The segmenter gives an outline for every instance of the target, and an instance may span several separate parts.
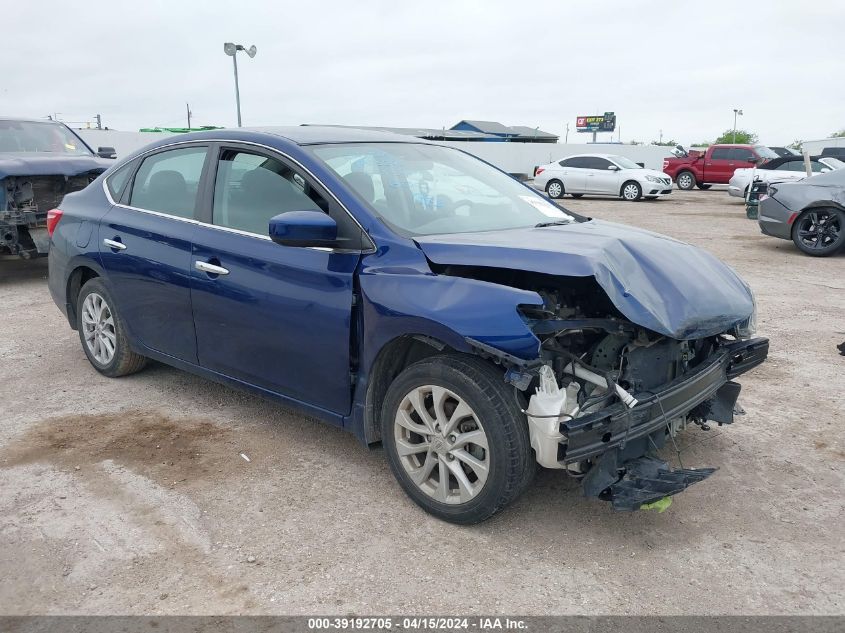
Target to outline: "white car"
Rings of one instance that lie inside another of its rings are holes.
[[[730,196],[746,198],[753,171],[755,179],[768,183],[773,182],[792,182],[807,178],[805,168],[803,156],[791,156],[773,160],[763,166],[756,169],[750,168],[737,169],[729,182],[728,192]],[[811,157],[811,168],[814,173],[821,173],[845,167],[845,162],[833,157]]]
[[[610,195],[633,201],[643,198],[652,199],[672,193],[672,178],[661,171],[644,168],[625,157],[611,154],[584,154],[571,156],[537,168],[534,179],[534,186],[545,191],[552,198],[562,198],[566,193],[578,198],[585,194],[594,195]]]

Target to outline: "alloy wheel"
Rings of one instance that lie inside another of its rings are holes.
[[[436,501],[447,504],[462,504],[476,497],[484,487],[490,471],[490,456],[488,438],[474,410],[459,396],[446,388],[434,385],[424,385],[414,389],[402,399],[394,420],[394,441],[401,464],[417,487]]]
[[[104,366],[109,364],[114,357],[116,346],[116,335],[113,315],[109,306],[100,294],[92,292],[84,298],[81,315],[84,339],[90,353],[97,362]]]
[[[678,178],[678,184],[681,189],[691,189],[693,185],[692,178],[689,174],[685,173]]]
[[[562,186],[557,182],[553,182],[548,185],[547,191],[551,198],[559,198],[562,194]]]
[[[838,215],[825,211],[811,211],[801,218],[796,229],[798,237],[805,246],[812,250],[823,250],[837,242],[843,229]]]

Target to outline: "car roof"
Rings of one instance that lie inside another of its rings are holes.
[[[0,115],[0,121],[12,121],[16,122],[37,123],[51,123],[63,125],[67,125],[64,122],[51,119],[39,118],[20,117],[8,116]]]
[[[356,128],[303,125],[301,126],[268,126],[244,128],[239,128],[245,131],[273,135],[281,137],[300,145],[366,142],[426,142],[416,137],[386,132]]]
[[[564,160],[571,158],[582,157],[598,157],[608,159],[613,158],[619,156],[618,154],[600,153],[583,153],[581,154],[576,154],[565,156],[557,161]]]

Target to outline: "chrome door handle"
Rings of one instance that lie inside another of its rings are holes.
[[[108,239],[103,240],[104,245],[112,249],[120,250],[124,250],[128,247],[126,245],[119,241]]]
[[[229,274],[229,270],[220,266],[201,261],[196,261],[194,265],[197,270],[210,274],[221,275],[225,275]]]

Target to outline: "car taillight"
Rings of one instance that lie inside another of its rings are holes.
[[[538,167],[535,169],[535,173],[534,175],[536,176],[540,174],[544,171],[544,168],[540,167]]]
[[[47,216],[47,228],[48,234],[51,238],[56,227],[62,216],[63,212],[61,209],[56,208],[48,211]]]

